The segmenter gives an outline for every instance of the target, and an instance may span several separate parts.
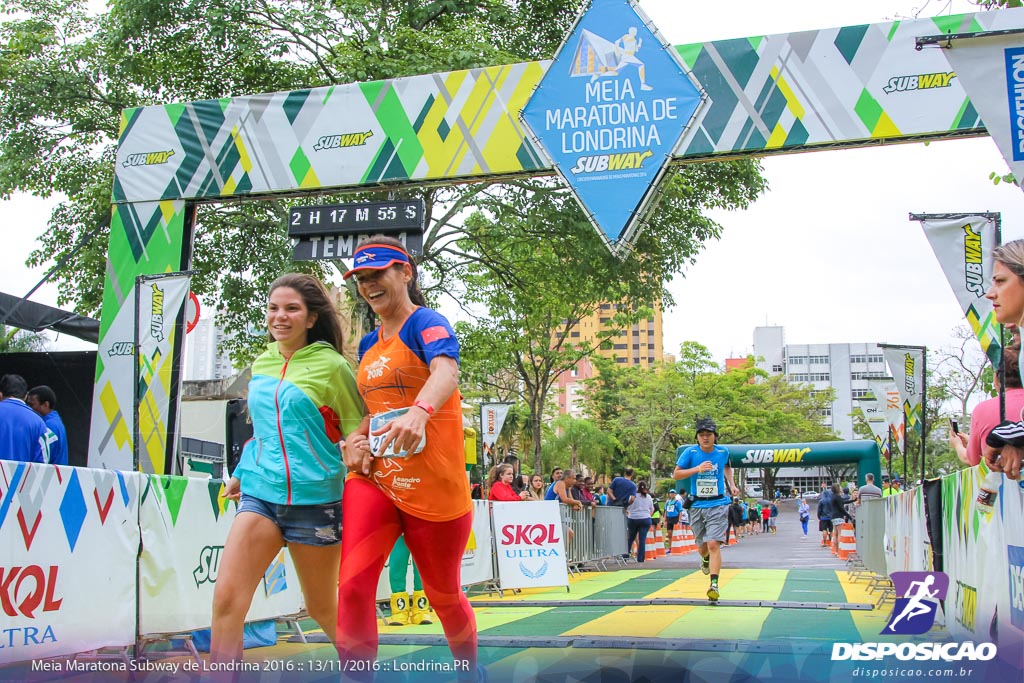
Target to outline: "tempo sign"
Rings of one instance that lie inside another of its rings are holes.
[[[421,199],[323,205],[292,208],[289,213],[289,236],[297,239],[293,252],[293,260],[313,260],[351,258],[358,243],[365,237],[375,234],[384,234],[399,238],[411,253],[419,253],[422,249],[422,235],[425,223],[425,202]]]

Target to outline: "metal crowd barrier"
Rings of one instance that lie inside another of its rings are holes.
[[[567,538],[567,559],[571,571],[577,571],[588,567],[606,569],[605,563],[610,560],[618,561],[621,556],[627,553],[626,543],[627,533],[624,510],[620,507],[599,506],[594,508],[585,507],[580,510],[563,511],[563,517],[569,520],[569,526],[573,531],[571,539]]]

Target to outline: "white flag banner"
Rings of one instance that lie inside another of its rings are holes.
[[[172,395],[170,360],[174,358],[175,336],[178,332],[176,325],[190,289],[190,277],[184,274],[153,279],[141,279],[137,284],[136,338],[138,342],[136,361],[138,365],[137,401],[139,441],[135,448],[138,459],[137,467],[147,473],[164,472],[170,444],[168,437],[168,426],[172,411],[177,411],[177,397]]]
[[[1000,358],[999,326],[994,317],[992,303],[984,297],[992,275],[993,261],[992,252],[997,243],[996,215],[964,215],[955,217],[923,216],[918,217],[927,238],[972,330],[978,339],[984,351],[995,366]]]
[[[871,391],[875,398],[883,402],[883,407],[888,426],[894,440],[899,441],[903,439],[904,425],[903,410],[899,392],[894,382],[887,380],[871,380],[868,384]]]
[[[956,73],[960,84],[968,95],[970,102],[980,115],[991,137],[1014,175],[1018,185],[1024,180],[1024,34],[1017,34],[951,40],[949,49],[941,50]]]
[[[861,410],[867,423],[871,430],[875,438],[879,443],[884,454],[885,446],[889,432],[889,424],[885,414],[885,399],[884,395],[880,398],[877,396],[864,396],[858,399],[858,406]]]
[[[494,454],[495,444],[501,431],[512,404],[508,403],[486,403],[481,406],[481,434],[483,458],[482,466],[485,470],[494,464]]]
[[[880,345],[887,363],[891,371],[902,401],[907,428],[912,428],[921,433],[922,429],[922,404],[924,385],[924,347],[917,347]]]

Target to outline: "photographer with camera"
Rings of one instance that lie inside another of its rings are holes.
[[[696,429],[697,446],[681,447],[677,450],[677,465],[672,476],[677,480],[689,479],[689,494],[683,506],[689,509],[690,522],[701,557],[701,569],[704,574],[710,574],[711,584],[706,594],[713,604],[720,598],[718,579],[721,566],[721,544],[726,543],[729,520],[728,509],[732,496],[739,496],[739,490],[733,482],[733,474],[727,450],[717,446],[717,427],[709,417],[697,420]]]

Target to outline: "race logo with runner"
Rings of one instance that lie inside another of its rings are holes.
[[[897,597],[892,615],[888,623],[881,633],[886,634],[919,635],[928,632],[933,626],[940,601],[946,598],[949,585],[949,577],[941,572],[906,572],[892,572],[891,577]]]

